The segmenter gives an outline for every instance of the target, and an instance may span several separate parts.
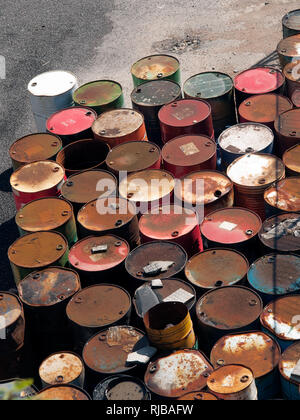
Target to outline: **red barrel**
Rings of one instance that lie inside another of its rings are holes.
[[[143,215],[139,221],[139,225],[142,243],[158,240],[171,241],[178,243],[184,248],[189,256],[191,256],[198,252],[203,252],[203,247],[202,240],[196,213],[190,210],[177,206],[164,206],[159,208],[156,214],[151,213]]]
[[[187,134],[191,134],[198,135],[202,134],[214,138],[213,124],[211,107],[208,102],[203,100],[183,99],[178,101],[168,104],[161,108],[158,115],[160,123],[163,143],[167,143],[170,139]]]
[[[180,178],[192,172],[207,169],[215,170],[217,161],[217,147],[215,141],[207,136],[201,135],[185,135],[173,139],[165,144],[162,150],[162,155],[165,169],[172,173],[175,177]]]
[[[71,107],[58,111],[48,118],[46,125],[47,130],[49,133],[58,135],[62,140],[64,146],[68,144],[77,140],[84,139],[92,137],[92,133],[91,128],[93,124],[97,117],[96,111],[86,107]]]
[[[54,197],[60,194],[61,187],[65,177],[65,173],[64,169],[60,164],[50,161],[40,161],[28,164],[19,168],[11,175],[10,182],[16,205],[17,211],[26,204],[43,197]]]
[[[275,130],[277,134],[278,138],[278,144],[280,153],[283,154],[287,150],[294,146],[298,145],[300,142],[300,109],[294,109],[283,113],[276,118],[275,125]]]

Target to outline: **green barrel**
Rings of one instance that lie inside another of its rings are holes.
[[[150,55],[152,56],[144,57],[132,65],[131,71],[134,87],[136,87],[144,83],[155,80],[170,80],[175,82],[180,85],[181,81],[180,70],[180,65],[179,61],[175,57],[167,55]]]
[[[76,106],[85,106],[91,108],[99,115],[104,112],[109,111],[115,109],[122,108],[124,103],[124,99],[122,87],[119,83],[111,80],[99,80],[90,82],[79,87],[73,94],[73,99]]]

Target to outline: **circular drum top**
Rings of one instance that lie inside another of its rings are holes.
[[[295,30],[300,30],[300,9],[299,9],[288,12],[283,18],[283,23],[287,28]]]
[[[270,205],[279,209],[283,211],[292,212],[296,212],[300,211],[300,177],[295,177],[291,178],[287,178],[280,181],[266,190],[264,194],[264,198],[266,202]]]
[[[300,256],[291,254],[287,255],[277,254],[270,254],[259,259],[254,263],[251,266],[248,272],[248,283],[257,291],[270,295],[283,295],[300,291]]]
[[[172,81],[168,80],[156,80],[142,84],[135,88],[131,94],[131,99],[134,104],[144,107],[162,106],[173,101],[178,98],[181,94],[181,90],[180,86],[176,83]]]
[[[207,119],[211,114],[211,107],[206,101],[202,100],[186,99],[182,99],[167,105],[163,106],[159,112],[158,116],[161,123],[171,126],[178,127],[185,127],[193,125],[203,121]]]
[[[218,142],[221,148],[222,149],[234,154],[243,154],[247,153],[258,152],[265,149],[273,143],[274,139],[274,134],[270,128],[261,124],[255,123],[242,123],[233,126],[225,130],[219,137]]]
[[[97,115],[93,110],[83,107],[72,107],[70,108],[64,109],[57,112],[50,116],[46,123],[47,130],[58,135],[72,135],[88,130],[96,119]]]
[[[288,347],[287,349],[282,355],[281,359],[279,363],[279,369],[281,374],[284,378],[285,379],[291,383],[292,383],[297,386],[298,389],[299,385],[299,380],[294,379],[292,376],[293,371],[298,363],[299,362],[300,354],[300,342],[298,342]]]
[[[145,57],[136,62],[131,68],[131,72],[136,78],[149,81],[162,78],[165,78],[175,73],[179,68],[179,61],[174,57],[167,55],[154,55]]]
[[[278,53],[288,57],[300,57],[300,34],[298,34],[281,40],[277,47],[277,51]]]
[[[75,380],[80,376],[84,369],[83,364],[80,358],[75,354],[68,352],[60,352],[52,355],[47,358],[40,366],[39,371],[39,375],[42,381],[49,385],[66,384],[70,383]]]
[[[28,305],[33,307],[44,306],[42,307],[52,306],[66,300],[79,290],[81,286],[78,274],[72,270],[59,267],[50,267],[41,271],[32,273],[23,279],[18,285],[18,290],[21,300]]]
[[[296,108],[300,108],[300,89],[298,89],[294,91],[291,97],[292,102],[293,104]]]
[[[227,395],[241,392],[249,387],[252,383],[254,379],[252,371],[246,367],[239,365],[228,365],[215,370],[210,376],[208,382],[208,387],[212,392],[216,392],[218,394],[222,394]]]
[[[219,330],[238,330],[251,324],[258,319],[263,309],[263,304],[259,296],[253,290],[240,286],[228,286],[211,290],[201,297],[196,306],[196,314],[201,323]]]
[[[41,161],[37,162],[31,163],[19,168],[11,175],[10,182],[14,190],[25,193],[33,193],[47,190],[57,186],[62,182],[65,174],[63,167],[59,164],[55,162],[49,161]]]
[[[0,315],[3,322],[1,324],[1,329],[6,328],[13,324],[22,316],[23,312],[23,310],[20,302],[18,298],[14,295],[9,293],[1,292],[0,295]]]
[[[106,165],[112,170],[116,172],[125,171],[129,173],[134,172],[140,171],[148,168],[155,164],[160,158],[161,153],[159,148],[156,144],[144,141],[131,141],[133,142],[128,142],[115,146],[109,153],[106,159]]]
[[[230,76],[226,74],[217,72],[204,72],[193,76],[185,82],[183,87],[184,93],[190,97],[208,99],[216,98],[221,96],[232,90],[233,86],[233,82]]]
[[[275,156],[266,154],[248,154],[238,158],[228,167],[227,172],[228,177],[236,184],[249,187],[264,187],[282,178],[285,174],[285,168],[283,162]]]
[[[97,81],[90,82],[81,86],[74,92],[73,97],[74,101],[78,104],[89,106],[97,106],[106,105],[114,101],[122,95],[122,89],[120,84],[116,82],[108,80],[99,80]]]
[[[283,157],[283,161],[285,165],[288,169],[300,174],[300,144],[293,147],[284,153]]]
[[[275,130],[283,136],[290,137],[300,137],[300,109],[296,109],[290,110],[286,112],[285,112],[278,117],[275,122]]]
[[[66,386],[55,386],[49,387],[39,392],[38,396],[36,397],[40,400],[56,400],[60,401],[75,400],[88,400],[90,399],[86,393],[81,389],[76,387]]]
[[[54,230],[65,224],[73,216],[73,210],[71,205],[65,200],[53,197],[48,197],[36,200],[29,203],[19,210],[15,218],[17,226],[25,231],[34,232],[50,230]]]
[[[244,279],[248,271],[249,265],[247,260],[243,255],[236,251],[228,249],[210,249],[193,256],[188,262],[185,269],[185,274],[187,278],[192,284],[201,288],[208,289],[224,286],[230,286]]]
[[[9,150],[10,156],[13,160],[26,164],[27,163],[31,163],[35,161],[46,160],[53,157],[59,152],[62,147],[62,143],[59,137],[55,136],[51,134],[41,133],[27,135],[17,140],[12,144]]]
[[[192,392],[194,393],[189,393],[177,399],[178,400],[193,400],[197,401],[206,400],[217,400],[219,399],[212,394],[207,392]]]
[[[86,288],[78,292],[70,301],[66,310],[68,318],[78,325],[89,328],[104,327],[116,323],[126,315],[130,309],[131,305],[131,299],[128,293],[119,286],[107,284],[100,284]]]
[[[129,245],[122,239],[112,235],[105,235],[107,236],[85,238],[75,244],[71,249],[69,255],[69,261],[72,266],[79,270],[90,272],[98,272],[108,270],[122,263],[129,253]],[[98,247],[105,247],[105,250],[97,251]]]
[[[17,266],[30,269],[44,267],[58,261],[65,253],[69,249],[65,238],[60,234],[56,232],[38,232],[26,235],[18,239],[9,247],[8,256],[10,261]]]
[[[257,235],[261,228],[262,224],[261,220],[257,214],[247,209],[234,207],[235,208],[227,208],[218,210],[209,214],[204,220],[200,227],[202,233],[208,240],[219,243],[226,244],[238,243],[246,241]]]
[[[123,108],[124,109],[118,109],[105,112],[99,116],[97,120],[93,123],[92,129],[95,134],[99,135],[103,138],[108,138],[123,137],[133,133],[141,127],[144,121],[142,114],[135,110]]]
[[[284,112],[292,109],[293,105],[289,99],[280,95],[272,94],[267,94],[265,95],[259,95],[253,96],[243,101],[239,108],[239,113],[241,117],[248,121],[250,121],[264,124],[265,123],[270,123],[274,122],[278,115],[282,114]]]
[[[200,164],[206,162],[213,157],[216,153],[217,147],[215,141],[207,136],[203,135],[185,135],[172,139],[165,144],[162,150],[162,154],[163,160],[169,164],[180,166],[191,166]]]
[[[44,96],[48,97],[57,96],[65,93],[73,89],[77,85],[77,81],[75,76],[71,73],[66,71],[61,71],[51,71],[40,74],[31,80],[28,85],[28,89],[31,94],[35,96]]]
[[[215,368],[225,365],[234,364],[241,364],[249,367],[253,372],[256,379],[264,376],[273,371],[278,365],[281,353],[278,344],[265,333],[256,331],[258,332],[247,332],[239,334],[232,334],[222,337],[214,346],[211,352],[210,358],[211,362]]]
[[[278,89],[284,84],[285,80],[282,72],[276,69],[272,68],[264,67],[259,68],[255,68],[247,70],[243,72],[236,76],[234,81],[235,87],[238,90],[248,94],[263,94],[268,93],[274,91]]]
[[[300,81],[300,61],[293,61],[293,62],[286,64],[283,71],[286,78],[291,81],[296,82]]]

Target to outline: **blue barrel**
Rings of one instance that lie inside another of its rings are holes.
[[[293,372],[300,358],[300,342],[289,347],[282,355],[279,363],[279,367],[283,396],[289,400],[300,400],[300,395],[299,390],[300,380],[293,376]]]

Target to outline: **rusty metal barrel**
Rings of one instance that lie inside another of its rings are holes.
[[[124,101],[122,86],[117,82],[110,80],[97,80],[85,84],[79,87],[73,94],[73,98],[76,106],[85,106],[90,108],[94,110],[98,115],[105,112],[115,109],[122,108]]]
[[[18,211],[15,218],[15,221],[17,225],[21,236],[23,236],[28,233],[32,233],[40,231],[57,231],[64,235],[68,241],[68,245],[71,246],[77,241],[77,232],[75,219],[72,205],[67,201],[61,198],[51,197],[48,197],[39,199],[27,204]]]
[[[214,135],[211,107],[208,102],[202,100],[186,99],[182,99],[163,106],[160,110],[158,115],[160,123],[162,139],[162,143],[166,143],[173,138],[185,135],[205,135],[213,139]]]
[[[279,298],[273,301],[268,305],[265,308],[260,318],[262,330],[273,337],[277,341],[280,346],[282,351],[285,351],[288,347],[296,342],[300,342],[299,310],[300,304],[300,295],[291,295]]]
[[[251,266],[248,272],[248,281],[250,286],[259,293],[265,305],[279,296],[279,297],[294,293],[299,295],[300,291],[300,256],[292,254],[285,255],[283,254],[268,254],[255,261]]]
[[[98,140],[88,139],[83,139],[69,144],[62,149],[58,154],[56,158],[56,162],[60,164],[65,170],[67,176],[69,176],[82,171],[90,169],[105,168],[105,160],[110,149],[110,147],[104,142]]]
[[[218,398],[212,394],[208,392],[193,392],[186,394],[181,397],[177,398],[178,401],[183,400],[197,401],[212,400],[218,400]]]
[[[161,134],[158,113],[162,106],[182,98],[181,89],[178,84],[170,80],[155,80],[150,82],[144,83],[135,87],[131,94],[132,107],[142,113],[144,117],[148,139],[153,142],[161,146]]]
[[[66,238],[61,233],[49,231],[50,232],[41,232],[31,233],[17,239],[8,249],[8,256],[16,285],[18,285],[21,280],[34,271],[41,270],[50,266],[59,266],[64,267],[67,263],[69,250]]]
[[[282,159],[285,165],[287,174],[290,176],[300,176],[300,145],[297,145],[293,147],[284,152]]]
[[[50,161],[38,161],[23,166],[17,169],[10,177],[10,182],[17,210],[18,210],[26,204],[39,198],[48,197],[54,197],[59,196],[61,187],[65,177],[65,172],[63,167],[58,163]]]
[[[300,40],[300,34],[298,34],[283,39],[279,43],[277,47],[277,51],[282,69],[286,65],[291,62],[300,60],[300,54],[299,50]]]
[[[130,141],[148,141],[143,114],[135,110],[126,108],[106,112],[100,115],[94,123],[92,127],[93,135],[96,140],[101,140],[106,143],[112,148],[120,144]]]
[[[180,64],[178,60],[174,57],[169,55],[157,54],[158,55],[153,55],[142,58],[132,65],[131,69],[131,73],[133,81],[135,87],[147,82],[157,80],[170,80],[175,82],[180,85]]]
[[[245,366],[236,364],[230,364],[216,369],[210,376],[207,382],[208,390],[218,397],[221,400],[248,400],[253,401],[257,400],[257,390],[252,370]]]
[[[248,268],[249,270],[249,264],[245,256],[239,252],[234,250],[223,248],[217,248],[213,249],[209,249],[192,257],[187,263],[185,269],[185,275],[187,279],[196,289],[198,298],[206,292],[206,291],[220,287],[238,285],[242,285],[246,283]]]
[[[241,364],[250,368],[253,372],[258,393],[258,400],[268,400],[277,396],[280,392],[280,382],[278,368],[279,361],[281,353],[280,348],[276,341],[267,334],[258,331],[252,332],[245,332],[237,334],[232,334],[224,336],[216,343],[211,352],[210,358],[212,365],[216,368],[223,366],[234,364]]]
[[[296,90],[300,89],[300,61],[291,61],[293,62],[289,63],[284,67],[283,72],[285,76],[286,80],[286,88],[288,96],[291,100],[293,94]]]
[[[61,139],[57,136],[51,134],[41,133],[34,134],[30,134],[19,139],[14,142],[10,147],[9,152],[12,163],[13,169],[15,172],[18,168],[27,164],[42,160],[55,160],[57,153],[62,149],[62,143]]]
[[[112,282],[118,282],[123,283],[124,269],[124,262],[130,251],[128,243],[123,239],[114,235],[104,235],[102,236],[90,236],[79,241],[70,249],[69,256],[69,263],[72,268],[79,273],[81,280],[83,286],[88,286],[112,279]]]
[[[44,401],[87,401],[92,399],[87,392],[81,388],[77,387],[73,385],[56,385],[54,386],[48,387],[44,389],[38,393],[36,399]]]
[[[283,154],[287,150],[294,146],[298,145],[300,142],[300,109],[293,109],[282,114],[278,116],[275,122],[275,130],[278,138],[277,142],[278,142],[279,153]]]
[[[288,347],[282,355],[279,364],[280,377],[281,381],[283,395],[286,399],[291,400],[300,400],[299,385],[299,368],[300,346],[299,342]]]
[[[173,174],[177,178],[181,178],[193,172],[201,170],[215,170],[217,162],[217,147],[215,141],[207,136],[201,135],[185,135],[169,140],[164,146],[162,150],[162,155],[164,168]]]
[[[83,139],[90,138],[93,136],[91,128],[93,124],[97,117],[97,113],[90,108],[82,107],[71,107],[59,111],[50,116],[47,121],[46,124],[47,131],[60,137],[62,141],[64,146],[75,141]]]
[[[291,36],[296,35],[300,33],[300,9],[298,9],[289,12],[285,14],[282,20],[283,33],[283,37],[284,39]]]
[[[199,300],[196,305],[196,314],[198,322],[199,335],[198,333],[199,347],[208,354],[216,342],[222,337],[227,334],[248,331],[258,330],[260,326],[259,319],[263,309],[263,304],[261,299],[257,293],[252,290],[242,286],[228,286],[211,290],[204,294]]]
[[[84,386],[85,372],[83,360],[76,354],[72,352],[57,352],[47,357],[41,364],[39,368],[39,375],[43,388],[48,387],[54,385],[74,385],[83,388]]]
[[[146,387],[143,381],[142,382],[139,378],[127,375],[120,375],[114,375],[106,378],[98,384],[95,388],[93,392],[93,400],[100,401],[126,401],[124,400],[134,401],[151,400],[151,393]]]
[[[266,211],[266,215],[269,217],[279,214],[288,212],[293,213],[300,212],[300,177],[292,177],[281,180],[275,183],[264,192],[264,196]]]
[[[151,169],[161,169],[161,150],[155,143],[136,141],[129,142],[126,142],[114,147],[108,154],[106,160],[107,169],[121,178],[121,172],[131,173]]]
[[[247,154],[235,160],[227,169],[227,174],[234,184],[235,196],[235,205],[237,206],[246,208],[253,211],[259,215],[263,221],[266,217],[265,201],[264,196],[265,190],[275,182],[280,180],[285,177],[285,168],[283,162],[279,159],[272,155],[264,154]]]
[[[140,245],[140,238],[138,224],[138,219],[136,214],[136,210],[132,203],[120,197],[112,197],[108,198],[100,198],[97,200],[92,201],[83,206],[77,215],[79,237],[82,238],[89,236],[99,236],[107,234],[114,234],[126,240],[132,249]]]
[[[298,89],[296,89],[293,93],[291,97],[291,100],[295,108],[300,108],[300,88]]]

